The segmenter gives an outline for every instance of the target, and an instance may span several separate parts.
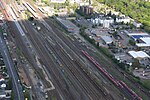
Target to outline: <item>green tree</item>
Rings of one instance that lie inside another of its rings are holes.
[[[141,67],[138,59],[134,59],[133,64],[132,62],[132,67],[135,68],[140,68]]]
[[[135,46],[136,43],[134,42],[136,41],[130,40],[129,39],[129,44],[133,46]]]
[[[116,11],[119,11],[128,16],[129,16],[134,19],[139,21],[140,22],[144,24],[145,27],[146,25],[146,31],[148,31],[149,33],[150,29],[147,28],[150,27],[150,12],[149,14],[150,10],[150,2],[146,2],[143,0],[135,0],[137,1],[133,0],[97,0],[98,2],[102,2],[113,8],[115,6]]]
[[[15,96],[13,90],[11,93],[11,98],[9,99],[14,100],[15,98]]]

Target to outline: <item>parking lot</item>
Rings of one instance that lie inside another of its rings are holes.
[[[144,79],[150,79],[150,69],[143,70],[145,69],[141,68],[140,69],[134,70],[133,73],[134,75]]]

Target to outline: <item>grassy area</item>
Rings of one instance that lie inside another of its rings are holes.
[[[0,31],[2,34],[3,32],[2,27],[1,26]]]
[[[14,100],[15,98],[14,91],[11,92],[11,96],[10,100]]]
[[[17,55],[23,57],[24,57],[23,53],[22,52],[18,47],[16,50]]]
[[[141,80],[141,82],[143,86],[144,87],[150,90],[150,80]]]
[[[52,96],[51,99],[52,100],[57,100],[57,97],[56,96]]]
[[[6,89],[9,90],[13,89],[12,88],[12,79],[10,77],[9,80],[8,80]]]
[[[28,90],[26,88],[24,93],[23,91],[25,99],[27,98],[27,100],[30,100],[30,95]]]
[[[20,0],[16,0],[19,6],[21,3],[21,1]]]
[[[43,3],[48,4],[49,2],[49,0],[41,0]]]

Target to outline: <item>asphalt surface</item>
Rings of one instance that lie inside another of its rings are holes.
[[[34,53],[32,49],[32,48],[29,47],[30,43],[30,42],[26,36],[23,29],[22,30],[22,26],[19,25],[21,24],[14,15],[12,11],[11,10],[10,8],[9,12],[10,16],[9,17],[10,20],[8,21],[9,29],[11,30],[11,34],[12,34],[16,35],[14,36],[15,38],[15,42],[17,46],[18,48],[18,46],[21,47],[19,46],[23,47],[21,48],[24,52],[25,51],[33,65],[36,66],[37,66],[37,65],[32,55],[34,55]],[[34,93],[36,100],[44,100],[45,98],[44,96],[44,99],[40,91],[36,91],[40,88],[38,87],[35,88],[35,87],[31,81],[32,87],[33,92],[31,93]],[[29,74],[28,70],[26,70],[26,74],[28,75]],[[16,98],[17,100],[21,100],[18,98],[18,99]],[[22,97],[21,98],[24,100]],[[13,21],[10,21],[11,20]]]
[[[4,60],[8,70],[9,75],[11,76],[13,87],[14,94],[15,98],[13,99],[18,100],[24,100],[24,97],[22,87],[20,83],[18,82],[19,78],[15,68],[12,60],[10,56],[10,54],[6,45],[5,42],[2,37],[2,32],[0,35],[0,40],[1,44],[0,42],[1,50],[1,52],[3,56]],[[7,22],[9,18],[8,14],[7,14],[5,9],[2,9],[2,13],[4,13],[5,19],[6,23]],[[3,1],[0,0],[0,1],[1,2]],[[5,7],[4,4],[3,6]]]
[[[1,51],[2,55],[3,55],[4,61],[8,70],[8,72],[11,77],[10,77],[12,80],[13,87],[15,98],[13,99],[18,100],[24,100],[24,97],[22,87],[20,83],[18,82],[19,78],[18,76],[12,60],[10,56],[9,52],[5,43],[2,37],[3,36],[0,36],[0,46],[1,48],[0,47]],[[3,34],[0,34],[1,35]]]

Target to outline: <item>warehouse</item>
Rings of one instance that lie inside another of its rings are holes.
[[[139,39],[142,40],[142,43],[136,43],[136,46],[141,47],[150,47],[150,37],[144,37]]]
[[[107,36],[101,36],[101,37],[104,41],[106,44],[111,44],[113,41],[111,37]]]
[[[134,58],[150,58],[150,56],[146,53],[142,51],[129,51],[128,53]]]
[[[56,18],[59,23],[61,23],[61,24],[68,32],[77,33],[79,32],[79,28],[71,22],[69,20],[63,19],[56,17],[58,18]]]
[[[144,35],[145,36],[150,34],[144,32],[138,31],[130,31],[124,30],[124,31],[128,36],[139,35]]]

